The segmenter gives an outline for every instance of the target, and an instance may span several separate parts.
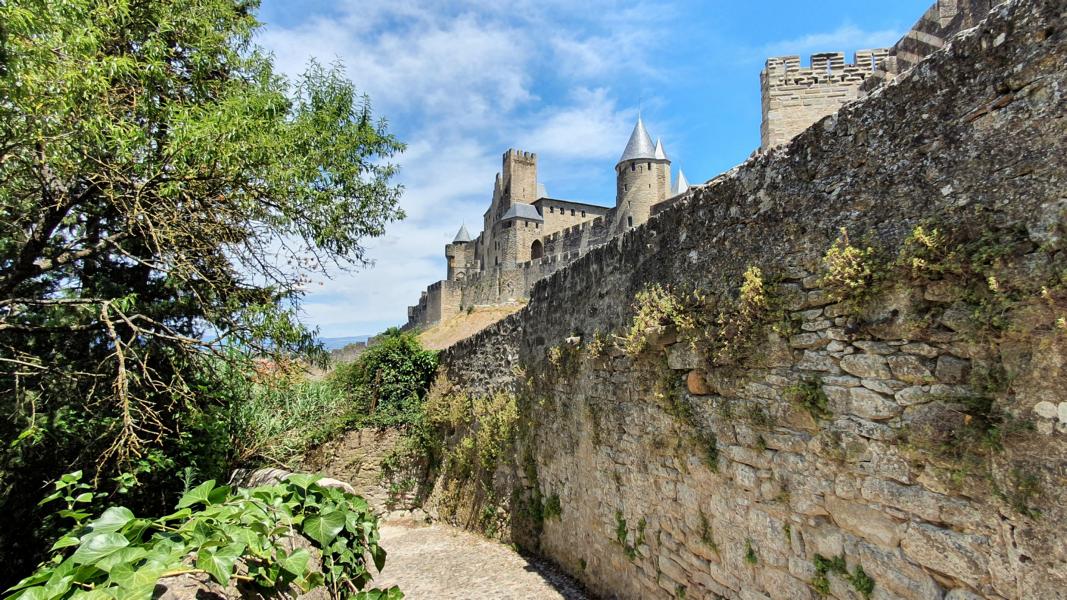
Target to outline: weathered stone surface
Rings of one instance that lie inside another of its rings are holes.
[[[836,524],[843,529],[884,547],[891,548],[897,546],[901,538],[901,525],[878,510],[863,504],[830,496],[826,498],[826,507]]]
[[[862,354],[843,357],[840,362],[840,367],[849,374],[862,378],[883,379],[889,379],[891,375],[886,359],[882,356]]]
[[[902,408],[894,401],[881,394],[865,388],[850,388],[849,412],[858,416],[876,421],[893,418],[901,414]]]
[[[967,382],[970,371],[970,362],[966,360],[957,358],[949,355],[942,355],[938,357],[935,371],[938,381],[948,384],[958,384]]]
[[[918,563],[977,587],[983,582],[988,580],[988,538],[956,533],[950,530],[923,523],[911,523],[901,542],[901,547],[905,555]]]
[[[892,356],[887,359],[890,368],[894,377],[899,380],[912,384],[921,383],[930,383],[933,379],[933,373],[915,356],[907,355],[901,356]]]
[[[687,374],[686,382],[689,393],[696,395],[707,395],[712,393],[711,389],[708,385],[706,378],[706,372],[701,369],[694,369]]]
[[[688,370],[700,368],[704,366],[704,360],[700,352],[689,343],[681,342],[668,346],[667,351],[667,360],[669,368],[676,370]]]
[[[1057,405],[1047,401],[1041,401],[1036,404],[1033,409],[1035,414],[1040,417],[1047,419],[1054,419],[1058,417],[1058,409]]]

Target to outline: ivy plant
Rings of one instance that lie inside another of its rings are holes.
[[[372,578],[368,561],[380,572],[387,554],[379,544],[378,522],[365,500],[338,489],[319,486],[317,476],[294,474],[278,484],[238,490],[208,481],[184,493],[173,513],[159,518],[139,518],[123,506],[110,506],[93,520],[87,508],[95,497],[81,481],[81,471],[64,475],[41,504],[63,503],[56,516],[73,520],[75,525],[52,545],[50,558],[5,594],[10,600],[103,599],[150,599],[159,580],[183,574],[205,574],[217,583],[268,592],[295,586],[305,592],[324,586],[332,597],[365,600],[396,600],[404,597],[398,588],[365,590]],[[321,569],[310,551],[293,543],[295,534],[304,536],[321,554]]]

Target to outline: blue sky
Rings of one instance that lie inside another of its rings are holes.
[[[891,45],[916,21],[932,0],[862,1],[727,1],[643,2],[551,0],[264,0],[259,17],[265,24],[257,42],[274,53],[278,69],[295,76],[311,57],[344,62],[350,79],[371,98],[377,113],[388,118],[391,130],[409,145],[399,159],[407,220],[392,225],[384,237],[368,242],[374,266],[355,272],[338,272],[312,286],[303,306],[304,319],[326,337],[374,333],[405,321],[407,305],[417,302],[421,289],[444,276],[443,248],[464,221],[476,236],[504,150],[515,147],[539,154],[539,178],[553,197],[613,205],[614,168],[640,108],[652,137],[662,137],[667,154],[692,182],[703,182],[744,160],[759,144],[760,105],[759,72],[766,57],[827,51],[846,51]]]

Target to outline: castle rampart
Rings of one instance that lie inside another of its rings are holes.
[[[761,154],[535,285],[526,308],[443,352],[435,398],[513,397],[518,417],[513,440],[484,473],[444,468],[426,507],[437,517],[472,528],[490,525],[529,551],[547,557],[601,597],[787,599],[1061,599],[1067,586],[1067,401],[1067,339],[1057,323],[1067,306],[1062,275],[1067,269],[1067,162],[1049,159],[1067,154],[1067,21],[1061,0],[1011,1],[997,8],[990,20],[952,40],[955,52],[934,54],[906,78],[849,106],[792,141],[792,151]],[[695,345],[671,328],[639,330],[648,346],[628,353],[612,342],[632,331],[635,295],[654,284],[683,295],[696,288],[711,306],[734,306],[746,272],[758,267],[774,312],[761,334],[744,337],[734,323],[719,324]],[[827,254],[844,229],[858,247],[881,250],[878,285],[855,297],[834,286]],[[443,453],[454,457],[487,426],[500,427],[498,415],[451,431]],[[724,354],[714,341],[752,344]],[[910,251],[927,261],[900,261]]]

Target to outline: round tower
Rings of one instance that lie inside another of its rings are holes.
[[[659,142],[654,146],[640,116],[616,168],[617,175],[616,218],[617,227],[624,230],[639,226],[649,219],[652,206],[667,199],[671,181],[670,162]]]

